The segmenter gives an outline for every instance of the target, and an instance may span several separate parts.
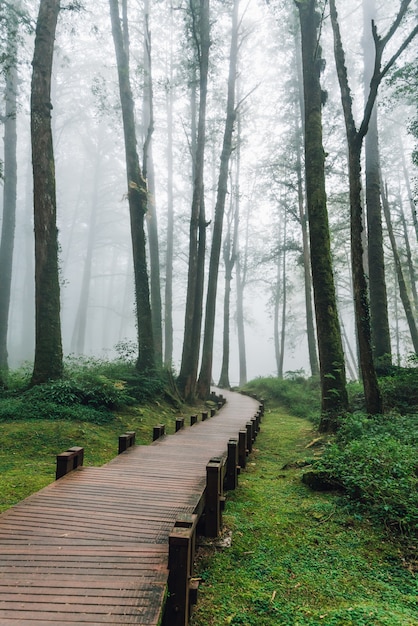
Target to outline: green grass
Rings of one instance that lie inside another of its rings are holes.
[[[181,411],[160,399],[137,407],[129,407],[112,414],[112,419],[105,424],[99,424],[81,421],[35,419],[3,421],[0,425],[0,512],[6,509],[55,480],[55,471],[56,455],[75,445],[85,447],[84,465],[101,465],[117,455],[119,435],[128,430],[136,431],[136,443],[147,444],[152,441],[152,427],[159,423],[165,423],[167,432],[173,432],[175,420],[179,415],[188,416],[196,411],[191,407],[184,407]]]
[[[412,561],[402,564],[406,548],[342,505],[337,494],[312,492],[300,482],[302,469],[295,467],[297,463],[313,456],[312,448],[306,449],[306,444],[316,436],[309,422],[283,413],[277,409],[267,413],[247,470],[241,475],[239,490],[228,495],[224,520],[226,528],[232,531],[232,545],[230,549],[201,548],[196,575],[202,579],[198,604],[192,619],[192,626],[221,626],[225,624],[253,626],[418,626],[418,580],[406,565],[413,566]],[[281,469],[289,464],[291,469]]]

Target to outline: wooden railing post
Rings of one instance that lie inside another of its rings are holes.
[[[240,430],[238,434],[239,435],[238,442],[238,462],[241,469],[245,469],[246,465],[247,449],[247,430]]]
[[[163,626],[188,626],[192,605],[196,603],[197,597],[197,588],[192,582],[196,527],[198,515],[185,515],[178,519],[169,537],[169,561],[168,592],[163,621]]]
[[[251,421],[246,423],[247,439],[247,446],[248,454],[252,452],[253,432],[253,425]]]
[[[203,411],[202,414],[202,421],[206,421],[208,418],[208,411]]]
[[[217,457],[213,457],[206,466],[206,493],[205,516],[205,536],[210,537],[217,537],[221,531],[222,525],[222,516],[221,499],[223,498],[222,473],[222,466],[224,463],[224,459]]]
[[[175,423],[175,432],[177,432],[182,429],[184,428],[184,417],[177,417]]]
[[[198,415],[196,414],[190,416],[190,426],[192,426],[196,424],[198,420]]]
[[[211,417],[215,416],[216,412],[216,409],[215,408],[211,408],[210,411],[210,417]]]
[[[238,482],[238,439],[230,439],[228,443],[227,452],[227,463],[225,485],[226,490],[232,490],[237,488]]]
[[[257,419],[255,416],[251,418],[251,422],[253,427],[252,431],[253,435],[252,433],[253,442],[256,440],[258,432],[257,423]]]
[[[56,456],[56,480],[57,480],[72,471],[83,465],[84,457],[84,448],[76,446],[70,448],[66,451]]]
[[[159,438],[165,435],[165,425],[163,424],[159,424],[153,427],[153,441],[155,441]]]
[[[133,431],[127,431],[127,432],[119,436],[118,453],[119,454],[123,453],[124,452],[129,448],[135,445],[135,436],[137,434]]]

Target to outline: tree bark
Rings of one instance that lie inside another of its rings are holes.
[[[173,184],[173,111],[174,98],[173,65],[173,8],[171,5],[170,18],[170,38],[169,79],[166,91],[167,125],[167,225],[165,265],[166,269],[165,280],[165,298],[164,321],[164,363],[166,368],[171,368],[173,364],[173,267],[174,245],[174,207]]]
[[[236,188],[235,199],[236,205],[234,219],[234,246],[236,261],[236,318],[238,347],[239,369],[239,387],[245,385],[247,381],[246,345],[245,340],[244,309],[244,291],[246,283],[247,267],[248,231],[249,220],[247,213],[246,228],[246,244],[244,254],[240,253],[239,236],[239,229],[241,208],[240,195],[241,143],[241,115],[239,110],[237,113],[237,138],[236,161]]]
[[[93,188],[91,202],[91,208],[88,232],[87,248],[84,262],[79,300],[74,326],[71,344],[71,351],[79,355],[85,354],[85,343],[88,313],[89,299],[93,256],[96,238],[96,230],[98,207],[99,202],[98,193],[100,178],[101,150],[101,131],[99,129],[93,176]]]
[[[345,120],[349,157],[348,161],[349,169],[351,240],[351,253],[353,281],[354,304],[360,364],[364,388],[367,411],[372,414],[380,413],[382,409],[382,402],[372,355],[370,317],[367,284],[363,264],[363,246],[362,242],[363,220],[363,214],[361,200],[361,153],[364,134],[367,130],[367,124],[360,134],[356,129],[352,111],[352,100],[348,84],[347,71],[345,65],[345,57],[340,36],[337,13],[334,0],[330,0],[331,19],[334,33],[334,52],[341,93],[341,97]],[[373,106],[368,113],[368,122]]]
[[[379,155],[378,126],[377,121],[377,102],[372,111],[365,141],[366,205],[367,221],[367,243],[371,330],[372,349],[375,366],[384,367],[391,365],[391,346],[387,299],[383,244],[382,213],[380,200]],[[375,2],[363,1],[364,28],[363,32],[364,76],[365,96],[367,97],[371,78],[373,74],[374,50],[373,40],[370,35],[372,21],[376,16]]]
[[[305,171],[310,240],[311,261],[318,343],[322,404],[321,431],[335,431],[338,427],[338,421],[341,413],[347,410],[348,402],[346,388],[345,367],[332,267],[325,185],[324,152],[322,141],[322,126],[320,72],[322,64],[321,51],[317,41],[317,29],[318,17],[315,10],[316,0],[304,0],[298,3],[301,27],[305,115]]]
[[[204,157],[206,138],[206,115],[208,68],[210,41],[209,0],[200,0],[198,22],[198,30],[195,34],[198,43],[199,77],[199,107],[196,149],[193,153],[194,161],[194,178],[189,237],[189,258],[184,335],[181,366],[178,381],[179,389],[187,401],[195,400],[198,363],[200,348],[200,337],[202,313],[204,266],[205,246],[205,233],[206,227],[204,205],[204,190],[203,183]],[[193,17],[196,22],[195,7],[192,6]]]
[[[35,272],[35,315],[36,337],[34,367],[32,377],[32,384],[37,384],[61,377],[63,370],[63,360],[60,315],[60,292],[58,262],[58,241],[56,219],[55,169],[51,125],[51,79],[55,34],[60,4],[60,0],[41,0],[38,17],[36,31],[31,89],[31,130],[34,189]]]
[[[143,155],[143,176],[147,182],[148,196],[146,220],[149,243],[150,275],[150,287],[152,322],[154,341],[155,358],[158,365],[162,365],[162,355],[163,351],[162,340],[162,312],[161,291],[159,245],[155,185],[155,176],[152,145],[152,136],[154,129],[153,98],[153,89],[151,55],[151,34],[149,26],[150,9],[148,0],[144,1],[144,82],[143,115],[144,140]]]
[[[120,97],[122,109],[127,177],[134,270],[136,303],[136,315],[139,353],[136,366],[139,371],[146,371],[154,368],[155,362],[153,334],[146,254],[146,245],[144,225],[144,219],[147,209],[147,187],[140,168],[137,147],[134,106],[129,77],[128,53],[125,49],[119,14],[118,0],[109,0],[112,26],[112,32],[115,48],[117,63]]]
[[[224,292],[223,321],[223,341],[222,360],[220,376],[218,386],[225,389],[230,388],[229,371],[230,343],[230,309],[231,291],[232,273],[235,262],[234,240],[231,236],[230,224],[224,242],[223,254],[225,271]]]
[[[416,272],[414,264],[412,251],[409,239],[408,228],[405,217],[405,213],[404,213],[402,197],[399,194],[398,198],[399,214],[403,232],[403,238],[405,246],[405,252],[407,265],[413,301],[415,311],[418,312],[418,296],[416,284]]]
[[[381,188],[384,213],[394,259],[397,279],[399,288],[399,292],[407,321],[414,350],[415,353],[418,354],[418,331],[416,323],[408,293],[400,259],[394,234],[392,224],[389,205],[386,191],[382,182]]]
[[[232,19],[232,26],[229,67],[227,106],[225,126],[216,201],[208,280],[202,361],[198,383],[198,396],[205,400],[209,395],[212,376],[213,348],[215,320],[217,288],[223,224],[225,208],[225,203],[228,186],[229,163],[232,150],[232,138],[236,116],[235,105],[235,92],[237,65],[238,43],[238,16],[239,0],[234,0]]]
[[[315,334],[313,305],[312,300],[312,281],[308,226],[309,220],[305,206],[305,198],[303,182],[302,168],[303,133],[300,127],[299,119],[304,120],[303,84],[302,69],[302,63],[300,47],[300,43],[295,36],[296,59],[300,118],[297,112],[295,116],[296,128],[296,164],[298,207],[302,233],[303,258],[304,280],[306,319],[308,350],[311,373],[314,377],[319,375],[319,368],[317,350],[317,342]]]
[[[17,67],[17,46],[18,24],[16,13],[12,10],[7,23],[7,58],[4,70],[5,74],[5,106],[4,129],[4,175],[3,198],[3,216],[0,247],[0,384],[1,384],[4,372],[8,371],[8,354],[7,345],[9,321],[12,272],[16,216],[17,172],[17,132],[16,128],[18,76]]]

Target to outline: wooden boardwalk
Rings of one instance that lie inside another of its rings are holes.
[[[169,537],[177,520],[185,520],[184,527],[201,514],[205,501],[207,465],[211,457],[221,457],[225,454],[229,439],[238,437],[260,406],[254,399],[223,391],[227,404],[213,417],[171,435],[165,436],[148,446],[133,446],[102,467],[80,467],[0,515],[0,625],[65,626],[71,625],[134,624],[153,626],[160,624],[167,590]],[[187,623],[188,616],[165,620],[168,626]],[[187,530],[180,529],[179,535],[187,534]]]

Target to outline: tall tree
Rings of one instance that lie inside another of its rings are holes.
[[[81,280],[79,301],[74,326],[71,344],[71,351],[77,354],[85,354],[85,344],[89,301],[94,248],[96,243],[97,229],[97,220],[99,204],[99,187],[101,172],[103,130],[101,126],[98,129],[97,145],[94,145],[95,153],[93,171],[93,184],[91,202],[91,208],[88,231],[87,246]]]
[[[316,13],[316,0],[304,0],[297,2],[301,27],[305,125],[305,168],[306,188],[309,223],[311,261],[320,370],[322,405],[322,416],[320,426],[321,431],[336,431],[340,414],[347,409],[348,403],[346,388],[345,368],[332,267],[327,207],[326,202],[324,159],[325,155],[322,140],[322,94],[320,82],[320,74],[323,64],[318,38],[318,28],[321,17]]]
[[[227,229],[224,240],[223,247],[223,256],[225,272],[224,289],[223,322],[223,342],[221,371],[218,386],[226,389],[230,388],[229,371],[230,347],[230,314],[231,292],[232,274],[236,259],[236,248],[237,238],[233,230],[233,225],[238,226],[237,222],[234,218],[234,214],[237,209],[237,204],[235,201],[236,192],[231,194],[230,208],[227,217]]]
[[[187,400],[195,399],[200,343],[203,294],[206,222],[205,221],[203,173],[206,138],[206,114],[210,37],[209,0],[199,0],[198,8],[192,0],[191,4],[192,32],[195,43],[198,63],[199,77],[199,105],[196,146],[193,150],[194,134],[192,129],[192,154],[194,162],[193,173],[194,177],[189,236],[189,250],[188,273],[183,347],[180,372],[177,380],[180,391]]]
[[[134,267],[136,306],[136,316],[139,352],[137,362],[137,369],[142,372],[153,368],[155,364],[153,333],[149,289],[146,253],[146,245],[144,225],[144,219],[147,209],[147,189],[146,182],[143,177],[138,158],[133,96],[130,85],[128,51],[125,46],[126,36],[126,28],[124,37],[120,20],[118,0],[109,0],[112,30],[117,62],[120,98],[121,102],[124,134],[127,180]]]
[[[154,340],[155,357],[158,364],[162,364],[162,314],[159,247],[156,201],[155,176],[153,154],[153,145],[152,138],[154,130],[154,113],[151,44],[150,17],[150,5],[149,0],[145,0],[144,5],[144,79],[143,102],[143,130],[144,134],[143,157],[143,177],[147,181],[148,197],[146,221],[149,243],[150,275],[150,286],[152,321]]]
[[[168,78],[166,86],[167,135],[167,212],[166,245],[165,265],[166,269],[165,276],[164,331],[164,363],[166,367],[171,368],[173,363],[173,268],[174,246],[174,199],[173,186],[174,178],[173,155],[173,117],[174,95],[173,68],[173,7],[170,3],[169,62]]]
[[[374,361],[376,366],[384,367],[391,364],[391,350],[384,259],[382,220],[382,212],[380,200],[379,149],[378,124],[378,109],[376,101],[371,114],[368,130],[365,140],[365,184],[367,227],[367,244],[371,330],[372,350]],[[370,26],[376,15],[375,0],[363,0],[363,17],[364,21],[363,38],[364,66],[364,85],[366,97],[368,93],[370,81],[374,70],[374,48],[373,41],[370,35]]]
[[[393,229],[389,204],[387,191],[382,181],[381,189],[383,208],[390,241],[395,264],[395,268],[399,289],[399,293],[404,310],[409,329],[412,342],[415,354],[418,354],[418,330],[407,288],[402,266]]]
[[[232,138],[236,116],[235,103],[238,47],[238,20],[239,0],[234,0],[232,15],[232,22],[227,99],[226,116],[216,201],[210,260],[207,292],[204,337],[202,353],[202,360],[198,383],[198,396],[203,399],[209,396],[212,373],[213,351],[217,288],[220,256],[226,196],[228,187],[229,164],[232,150]]]
[[[13,258],[16,216],[17,170],[17,160],[16,156],[17,142],[16,117],[17,113],[17,94],[18,82],[17,59],[18,15],[13,7],[8,8],[6,54],[4,71],[5,75],[5,108],[3,120],[4,126],[4,176],[3,199],[3,215],[0,248],[0,383],[2,378],[2,373],[8,369],[8,354],[7,345]]]
[[[304,182],[302,170],[303,137],[304,111],[303,84],[301,50],[300,42],[297,36],[297,30],[295,27],[295,44],[297,76],[297,99],[299,106],[300,116],[296,107],[294,107],[295,113],[296,166],[298,205],[302,236],[303,262],[306,318],[308,349],[309,359],[312,377],[319,375],[319,369],[314,322],[314,315],[312,301],[312,277],[309,244],[309,221],[307,213],[305,199]],[[300,128],[300,118],[302,121],[302,128]]]
[[[342,43],[335,0],[330,0],[330,12],[334,38],[334,54],[341,94],[341,98],[344,115],[349,156],[350,218],[351,222],[351,251],[355,312],[360,364],[364,388],[367,411],[372,414],[380,413],[382,409],[382,402],[372,355],[369,303],[366,278],[363,265],[363,244],[362,240],[363,222],[363,215],[361,197],[361,153],[364,138],[367,132],[370,119],[376,99],[379,84],[390,68],[418,31],[418,26],[413,30],[382,69],[382,57],[386,46],[398,28],[411,0],[402,0],[397,16],[384,37],[378,35],[376,25],[372,21],[372,31],[375,48],[375,63],[361,123],[357,130],[352,109],[352,100],[345,61],[345,54]]]
[[[56,204],[55,171],[53,145],[51,126],[51,79],[56,28],[60,5],[60,0],[41,0],[36,28],[31,89],[31,131],[34,190],[35,271],[35,322],[36,330],[34,366],[31,383],[38,384],[62,376],[63,364],[60,313],[60,290],[58,264],[58,241],[56,221]]]

